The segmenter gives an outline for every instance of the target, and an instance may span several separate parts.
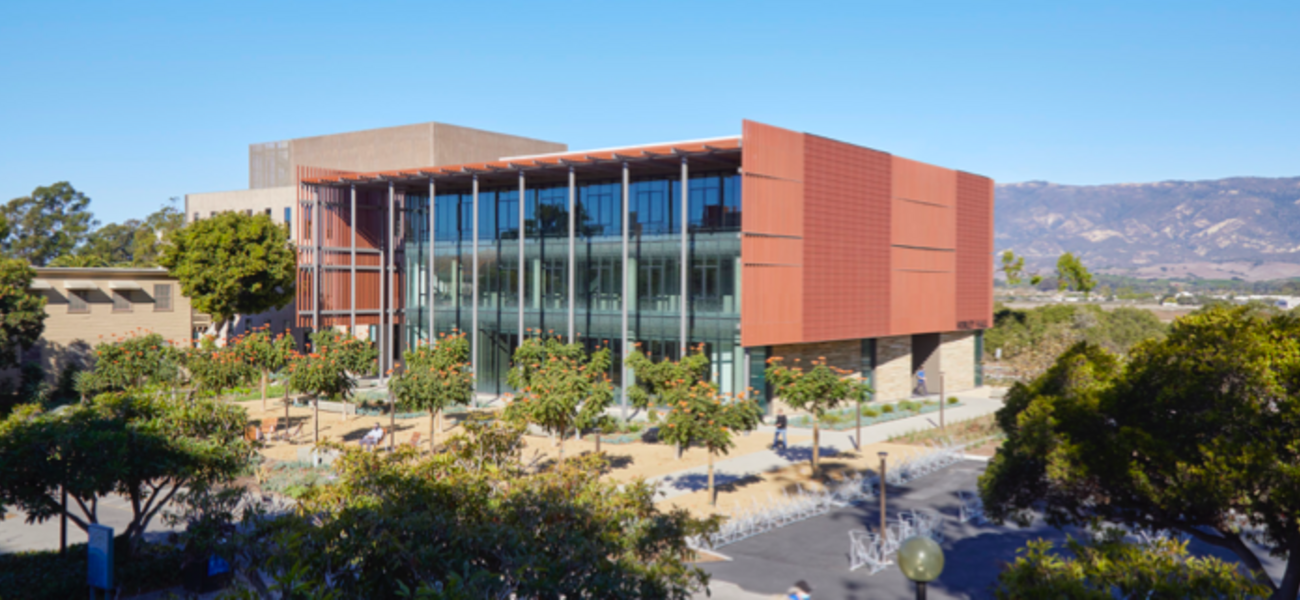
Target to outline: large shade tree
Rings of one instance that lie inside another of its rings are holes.
[[[258,313],[281,308],[293,299],[296,270],[296,257],[284,227],[276,224],[266,214],[249,216],[238,212],[228,212],[194,222],[169,234],[159,263],[178,279],[185,295],[190,297],[195,309],[213,315],[213,331],[224,332],[225,325],[236,315]]]
[[[1251,307],[1213,307],[1177,320],[1165,339],[1142,342],[1133,348],[1128,363],[1089,343],[1080,343],[1063,354],[1054,366],[1034,381],[1014,386],[996,417],[1007,438],[980,480],[981,494],[992,518],[1026,520],[1041,510],[1052,524],[1095,524],[1104,520],[1142,529],[1175,531],[1234,553],[1275,598],[1294,599],[1300,586],[1300,415],[1300,319],[1291,314],[1269,315]],[[1286,568],[1281,581],[1274,581],[1264,570],[1259,552],[1285,557]]]
[[[269,523],[263,545],[244,545],[235,566],[261,591],[295,591],[294,597],[487,599],[492,598],[646,598],[685,600],[707,583],[707,574],[690,563],[694,554],[685,541],[692,535],[705,535],[716,527],[717,517],[699,521],[680,508],[667,511],[654,504],[654,489],[642,482],[619,484],[600,477],[608,467],[599,454],[563,462],[553,468],[530,473],[517,461],[521,429],[497,425],[480,428],[470,425],[471,434],[449,441],[450,452],[423,457],[408,448],[389,453],[367,453],[349,447],[333,465],[339,477],[333,485],[314,487],[300,502],[299,511]]]
[[[30,290],[31,284],[36,275],[35,271],[26,261],[19,259],[0,259],[0,370],[17,366],[21,349],[33,346],[40,338],[44,330],[46,298],[41,294]]]
[[[26,513],[28,522],[41,522],[63,515],[82,530],[99,521],[98,502],[109,494],[119,494],[128,500],[133,515],[123,534],[136,541],[162,509],[183,488],[232,480],[248,463],[249,449],[241,434],[247,418],[240,408],[203,399],[188,401],[137,393],[103,394],[92,400],[47,412],[35,405],[23,405],[0,423],[0,497],[0,508],[17,507]],[[70,501],[66,508],[59,495],[65,489]]]
[[[35,266],[44,266],[56,258],[69,253],[85,240],[90,230],[98,224],[89,210],[90,199],[67,182],[59,182],[52,185],[35,188],[31,195],[13,199],[0,209],[0,213],[8,224],[8,233],[0,244],[8,257],[24,259]]]

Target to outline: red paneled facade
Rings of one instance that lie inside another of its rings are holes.
[[[992,301],[993,187],[991,179],[895,156],[872,149],[746,121],[742,145],[745,175],[742,262],[743,301],[741,316],[741,342],[746,347],[875,338],[987,328],[991,320]]]

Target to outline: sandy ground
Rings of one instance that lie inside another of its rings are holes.
[[[875,472],[879,465],[878,451],[888,451],[890,461],[926,451],[926,447],[889,443],[867,444],[858,453],[846,452],[833,457],[823,457],[821,461],[821,476],[817,478],[811,477],[811,466],[806,463],[783,468],[717,487],[717,506],[709,507],[709,496],[707,490],[678,496],[658,503],[661,508],[683,508],[698,516],[707,516],[711,514],[730,515],[738,508],[751,506],[755,501],[764,502],[789,490],[795,490],[799,486],[811,490],[823,488],[825,482],[841,481],[847,474],[863,471]]]
[[[709,461],[707,451],[696,448],[688,449],[679,460],[674,445],[633,443],[629,444],[602,444],[601,448],[611,463],[609,477],[621,483],[638,478],[649,478],[705,464]],[[386,429],[391,421],[386,417],[353,417],[344,422],[339,414],[322,411],[320,415],[320,439],[356,444],[377,422]],[[302,430],[295,438],[296,443],[274,441],[261,451],[265,457],[277,460],[297,460],[298,449],[312,446],[312,410],[308,408],[289,407],[290,428],[303,424]],[[558,458],[559,450],[554,441],[545,437],[525,436],[524,462],[542,462]],[[268,410],[264,411],[260,400],[239,402],[247,411],[251,422],[260,426],[265,418],[278,418],[280,431],[284,431],[285,409],[277,400],[268,401]],[[771,440],[770,435],[758,432],[735,437],[736,445],[729,455],[714,458],[718,460],[755,452],[767,447]],[[427,418],[396,420],[396,443],[407,443],[415,432],[420,432],[423,446],[427,448],[429,422]],[[567,439],[564,445],[564,454],[568,456],[595,451],[595,440],[589,437],[581,440]],[[443,418],[437,440],[443,440],[462,431],[455,418]],[[790,444],[810,441],[811,435],[790,435]]]

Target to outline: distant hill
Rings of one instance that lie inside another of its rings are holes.
[[[1146,277],[1194,277],[1255,280],[1300,276],[1300,178],[1265,178],[1243,177],[1206,181],[1169,181],[1156,183],[1073,186],[1034,181],[996,186],[995,245],[999,252],[1009,248],[1027,257],[1027,263],[1048,271],[1062,252],[1071,251],[1081,255],[1086,265],[1096,270]]]

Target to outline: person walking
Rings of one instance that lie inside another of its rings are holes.
[[[781,449],[786,449],[788,446],[788,438],[787,434],[788,422],[787,418],[784,414],[783,409],[778,409],[775,421],[776,428],[772,446],[775,450],[779,444]]]

